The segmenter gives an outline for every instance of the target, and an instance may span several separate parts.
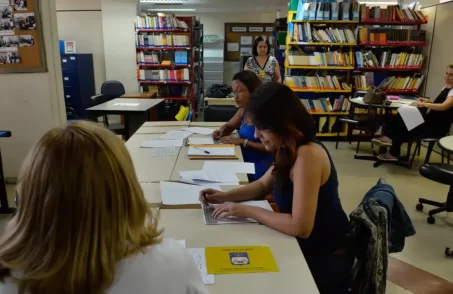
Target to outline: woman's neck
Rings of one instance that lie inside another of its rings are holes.
[[[453,83],[451,84],[446,84],[445,87],[448,88],[453,88]]]
[[[265,59],[269,56],[266,55],[262,56],[258,55],[257,58],[261,59]]]

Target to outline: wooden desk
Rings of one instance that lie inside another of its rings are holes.
[[[225,122],[190,122],[189,126],[192,127],[213,127],[218,128],[227,123]]]
[[[208,285],[207,287],[211,294],[252,293],[268,294],[283,293],[308,293],[312,294],[319,293],[310,271],[299,246],[295,238],[280,233],[262,225],[254,224],[214,225],[204,225],[201,209],[159,209],[159,226],[165,229],[164,236],[176,239],[185,239],[188,248],[199,248],[211,246],[269,245],[279,268],[279,273],[236,274],[215,275],[215,285]]]
[[[220,105],[225,106],[223,105],[230,106],[235,106],[237,105],[234,98],[210,98],[206,97],[205,99],[204,97],[204,101],[206,105],[206,106],[213,105]]]
[[[155,140],[162,134],[140,134],[132,136],[126,143],[126,146],[130,153],[133,161],[139,182],[154,182],[170,180],[177,158],[181,148],[177,146],[177,155],[175,156],[151,157],[151,148],[140,148],[141,142],[148,140]]]
[[[190,123],[189,121],[154,121],[150,122],[146,122],[141,126],[144,127],[151,127],[168,126],[175,126],[188,127]]]
[[[126,93],[119,98],[124,98],[143,99],[148,99],[157,97],[157,91],[153,91],[149,92],[134,92]]]
[[[186,128],[183,126],[159,126],[155,127],[142,127],[137,130],[135,134],[164,134],[168,132],[169,131],[175,131],[183,129],[181,128]]]

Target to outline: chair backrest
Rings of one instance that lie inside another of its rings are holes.
[[[204,121],[209,122],[226,122],[230,120],[236,113],[238,109],[234,106],[217,106],[210,105],[205,109],[204,114]]]
[[[123,95],[125,94],[125,89],[122,83],[121,82],[112,80],[113,81],[108,81],[104,82],[101,88],[101,94],[102,94],[108,97],[108,100],[115,99],[113,98],[118,98]]]

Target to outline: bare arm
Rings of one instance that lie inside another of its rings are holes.
[[[273,167],[271,167],[260,179],[251,183],[229,191],[225,193],[225,198],[229,200],[226,201],[233,201],[233,202],[250,200],[260,198],[264,198],[269,192],[272,186],[272,173]]]
[[[247,148],[262,152],[268,152],[264,146],[261,142],[256,142],[248,141],[246,148]]]
[[[453,96],[449,96],[451,97],[447,97],[447,99],[442,103],[423,103],[422,105],[428,109],[430,109],[436,111],[444,111],[450,109],[452,106],[453,108]]]
[[[238,110],[234,116],[224,125],[219,129],[220,133],[220,137],[222,137],[230,135],[234,130],[238,129],[241,125],[241,118],[243,114],[243,109],[238,109]]]
[[[297,237],[308,238],[312,232],[317,208],[318,195],[322,180],[322,170],[323,164],[319,164],[328,160],[326,153],[318,146],[310,145],[306,145],[299,148],[297,158],[292,171],[292,181],[294,186],[293,195],[293,203],[292,214],[272,212],[256,207],[247,207],[246,216],[254,219],[267,226],[285,234]]]
[[[278,62],[277,60],[277,64],[275,68],[274,77],[274,81],[281,83],[282,81],[280,69],[280,67],[278,63]]]

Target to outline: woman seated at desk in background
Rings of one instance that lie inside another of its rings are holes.
[[[347,248],[348,219],[342,208],[338,193],[338,180],[336,170],[328,151],[315,137],[315,129],[312,118],[295,94],[287,86],[277,83],[266,83],[255,92],[246,107],[245,114],[255,125],[255,136],[260,139],[267,150],[275,154],[274,166],[269,169],[263,177],[252,183],[227,192],[206,189],[200,193],[200,201],[211,203],[235,202],[261,198],[272,191],[275,202],[281,212],[273,212],[257,207],[246,206],[236,203],[227,203],[215,209],[213,216],[217,219],[233,216],[243,218],[252,218],[265,225],[283,233],[296,237],[306,259],[320,292],[337,294],[346,293],[353,259]]]
[[[0,294],[31,293],[99,294],[150,293],[208,293],[195,266],[192,256],[174,240],[163,240],[136,176],[131,158],[123,142],[108,130],[93,123],[77,122],[69,126],[52,130],[45,134],[30,153],[22,168],[18,190],[19,198],[18,212],[8,225],[0,241]]]
[[[450,129],[453,119],[453,64],[449,64],[444,76],[445,85],[433,103],[428,98],[419,98],[413,105],[423,109],[421,110],[425,121],[423,124],[409,131],[408,130],[402,118],[399,114],[394,116],[390,121],[385,124],[383,130],[384,136],[371,140],[382,147],[390,147],[388,152],[378,155],[378,159],[384,161],[398,161],[402,144],[411,138],[416,137],[427,137],[439,138],[446,136]]]
[[[255,132],[255,128],[244,115],[244,109],[248,102],[252,93],[259,88],[262,84],[258,77],[252,71],[243,71],[236,74],[233,78],[232,86],[234,94],[235,101],[239,109],[230,121],[224,125],[219,129],[214,131],[212,135],[214,139],[220,139],[221,143],[228,144],[240,145],[245,162],[255,163],[255,175],[249,175],[249,180],[252,181],[259,179],[269,168],[273,161],[272,155],[266,151],[266,149],[259,139],[254,137]],[[235,129],[239,129],[239,138],[229,136]]]
[[[268,38],[264,38],[260,35],[254,42],[252,51],[253,56],[248,59],[244,67],[244,70],[248,70],[253,72],[265,83],[274,81],[281,82],[281,76],[280,69],[278,61],[275,57],[270,55],[270,44]]]

